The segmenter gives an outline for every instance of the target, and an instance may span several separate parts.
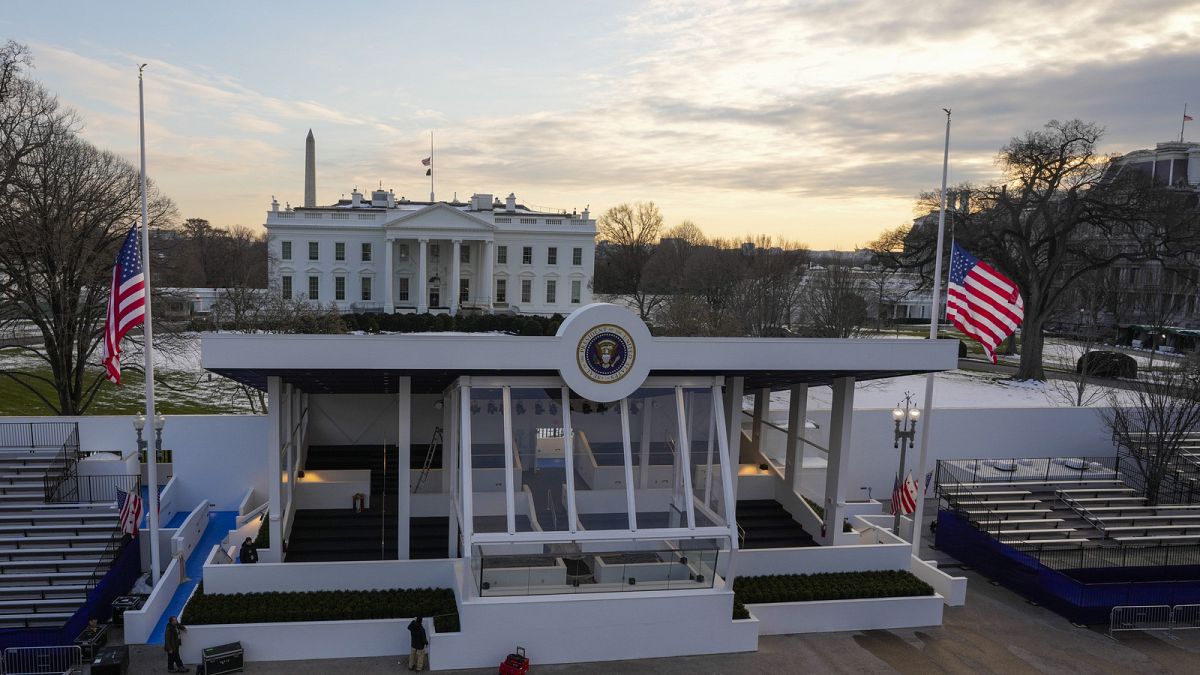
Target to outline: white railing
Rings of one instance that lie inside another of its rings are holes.
[[[82,655],[80,646],[47,646],[45,647],[15,647],[4,650],[3,657],[3,672],[7,675],[39,675],[49,673],[67,673],[82,672]]]
[[[1172,626],[1172,607],[1167,605],[1150,605],[1148,606],[1116,606],[1112,608],[1110,615],[1110,625],[1109,632],[1110,638],[1115,632],[1124,631],[1170,631]]]

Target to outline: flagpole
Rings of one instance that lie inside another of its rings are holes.
[[[946,114],[946,123],[943,166],[937,244],[931,303],[929,339],[936,341],[939,323],[940,290],[947,197],[948,164],[951,118],[951,109],[943,109]],[[926,381],[918,466],[918,480],[925,480],[931,429],[934,386],[934,372],[927,373]],[[923,514],[927,485],[918,487],[918,498],[913,516],[912,555],[919,558]]]
[[[431,129],[430,136],[430,162],[429,171],[431,188],[430,186],[430,201],[435,202],[434,181],[434,176],[432,172],[434,164],[433,160],[434,152],[434,133]]]
[[[145,409],[146,419],[155,427],[156,439],[161,430],[155,419],[153,345],[151,299],[150,251],[148,228],[148,209],[144,120],[143,70],[147,64],[142,64],[139,68],[138,80],[139,98],[140,175],[142,250],[142,268],[145,304],[143,327],[144,333]],[[147,443],[148,491],[148,510],[152,580],[156,586],[160,576],[159,518],[158,507],[157,444]]]
[[[1185,102],[1183,113],[1181,121],[1180,142],[1182,143],[1184,139],[1184,130],[1187,119],[1187,103]]]

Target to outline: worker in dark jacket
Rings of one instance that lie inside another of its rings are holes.
[[[179,623],[176,616],[170,616],[165,630],[164,641],[164,648],[167,653],[168,661],[168,672],[177,673],[186,673],[191,671],[182,664],[179,652],[182,644],[181,632],[186,631],[186,627]]]
[[[427,634],[423,625],[423,617],[418,616],[412,620],[407,627],[411,635],[411,648],[408,663],[409,670],[419,671],[424,670],[427,656],[428,640]]]
[[[249,563],[258,563],[258,552],[253,540],[247,536],[240,548],[240,562],[244,564]]]

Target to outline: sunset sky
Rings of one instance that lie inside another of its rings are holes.
[[[435,130],[437,198],[513,191],[525,204],[600,212],[623,201],[654,200],[670,225],[688,218],[718,236],[779,235],[820,248],[851,248],[912,217],[913,197],[940,182],[944,107],[954,108],[950,182],[993,179],[996,151],[1008,138],[1053,119],[1083,118],[1107,127],[1101,150],[1120,153],[1177,138],[1184,102],[1200,113],[1200,5],[1183,2],[843,2],[549,2],[356,3],[352,2],[34,3],[0,17],[0,37],[28,44],[36,61],[32,75],[82,114],[86,139],[137,161],[137,64],[146,61],[148,172],[177,203],[183,217],[204,217],[219,225],[261,225],[272,196],[295,205],[302,201],[304,136],[311,127],[317,139],[318,202],[379,185],[416,200],[429,197],[421,161]]]

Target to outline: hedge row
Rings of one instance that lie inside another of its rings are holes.
[[[529,336],[554,336],[564,318],[558,313],[550,317],[517,315],[475,314],[462,314],[455,316],[444,314],[399,314],[361,313],[342,315],[342,321],[348,331],[412,333],[431,332],[498,332]]]
[[[737,578],[734,583],[735,600],[734,619],[739,618],[739,605],[743,613],[745,604],[897,597],[924,596],[932,595],[935,589],[906,571],[871,571],[867,572],[822,573],[807,575],[774,575]]]
[[[205,594],[202,581],[195,594],[188,602],[183,613],[182,623],[193,625],[389,619],[421,616],[434,618],[434,625],[439,632],[459,632],[459,621],[454,593],[449,589],[432,589],[357,591],[275,592],[239,594]]]

